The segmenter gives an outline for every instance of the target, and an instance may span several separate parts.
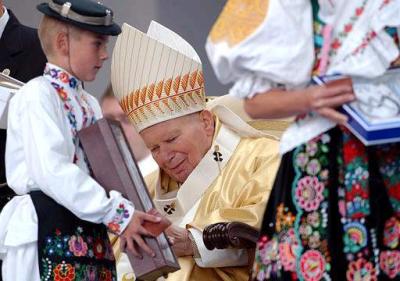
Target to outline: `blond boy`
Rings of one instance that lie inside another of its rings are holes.
[[[87,0],[55,0],[38,5],[38,10],[45,14],[39,29],[41,43],[48,60],[43,76],[31,80],[17,93],[10,103],[6,158],[7,176],[10,187],[19,195],[9,202],[0,215],[0,257],[3,261],[3,280],[33,281],[40,280],[115,280],[115,262],[107,234],[107,230],[121,236],[121,239],[134,254],[141,255],[134,245],[138,245],[148,254],[153,255],[152,250],[145,244],[141,236],[149,234],[142,228],[142,221],[147,220],[157,222],[157,218],[134,210],[133,204],[114,191],[108,197],[102,187],[89,176],[89,169],[77,137],[77,131],[92,124],[101,117],[101,111],[96,99],[83,90],[82,82],[94,80],[98,71],[108,57],[107,48],[108,36],[120,34],[120,27],[113,22],[113,14],[110,9],[98,3]]]

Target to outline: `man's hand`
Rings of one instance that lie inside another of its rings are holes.
[[[153,215],[147,214],[143,212],[135,210],[135,211],[130,222],[124,231],[120,236],[121,244],[121,249],[124,251],[126,248],[134,254],[137,258],[142,258],[141,254],[136,247],[136,244],[143,250],[153,258],[155,254],[151,248],[146,244],[141,235],[148,236],[153,236],[144,228],[142,224],[146,221],[157,223],[161,221],[161,218]]]
[[[302,91],[304,91],[308,101],[308,107],[310,111],[317,111],[320,115],[332,120],[341,124],[345,123],[347,120],[347,116],[335,110],[335,108],[349,102],[353,101],[355,98],[352,88],[351,84],[345,82],[343,83],[329,84],[325,86],[312,86],[307,88]]]
[[[193,250],[192,243],[189,237],[189,231],[183,228],[176,226],[172,225],[166,229],[165,234],[167,235],[169,240],[172,245],[173,250],[176,256],[180,257],[183,256],[192,256],[193,254]]]

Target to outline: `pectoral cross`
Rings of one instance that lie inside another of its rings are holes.
[[[175,202],[173,202],[170,204],[165,205],[163,209],[164,209],[164,210],[167,214],[172,215],[175,211]]]
[[[220,162],[224,161],[223,160],[222,155],[223,154],[219,152],[219,146],[217,145],[215,145],[214,150],[214,154],[213,152],[214,158],[214,159],[217,163],[218,164],[219,172],[221,172]]]

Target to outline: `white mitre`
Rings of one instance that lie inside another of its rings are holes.
[[[126,114],[130,120],[139,132],[146,128],[164,121],[190,114],[205,109],[205,100],[204,81],[201,62],[193,47],[177,34],[165,27],[153,21],[150,25],[146,35],[137,29],[125,23],[122,27],[122,32],[118,37],[112,58],[111,79],[114,92]]]

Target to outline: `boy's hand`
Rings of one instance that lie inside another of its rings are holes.
[[[171,225],[171,221],[170,221],[165,217],[160,214],[156,209],[152,209],[148,211],[147,214],[153,215],[159,217],[161,217],[161,221],[156,223],[151,222],[147,221],[144,221],[142,225],[148,232],[152,234],[152,236],[156,237],[162,233],[167,228]]]
[[[124,250],[127,248],[130,251],[138,258],[142,258],[142,257],[136,246],[137,245],[148,254],[154,258],[155,254],[151,248],[146,244],[142,236],[154,236],[144,228],[142,224],[146,221],[152,222],[153,223],[157,223],[161,221],[161,218],[153,215],[147,214],[143,212],[135,210],[135,211],[130,222],[124,231],[120,236],[121,244],[121,249]]]

